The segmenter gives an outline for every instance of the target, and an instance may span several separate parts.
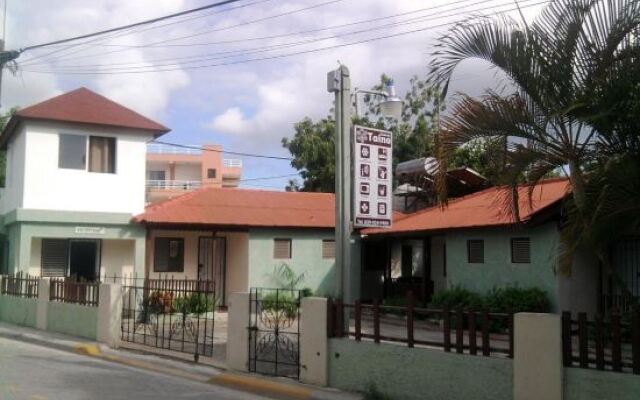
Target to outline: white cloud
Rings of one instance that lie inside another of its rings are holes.
[[[249,132],[249,125],[245,119],[243,112],[238,107],[233,107],[228,109],[223,113],[214,118],[214,119],[211,123],[207,124],[210,128],[218,131],[236,134],[245,134]]]

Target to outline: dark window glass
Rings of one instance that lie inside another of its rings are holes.
[[[169,238],[161,237],[155,239],[154,254],[154,272],[184,272],[184,239],[180,238]]]
[[[82,170],[86,169],[86,136],[65,134],[59,134],[59,168],[72,169],[78,169]]]
[[[207,171],[207,178],[210,179],[215,179],[216,177],[216,169],[210,168]]]

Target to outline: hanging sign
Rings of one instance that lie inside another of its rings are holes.
[[[392,223],[392,132],[359,126],[354,126],[353,132],[355,148],[354,169],[355,196],[354,207],[354,226],[359,228],[368,227],[391,227]]]

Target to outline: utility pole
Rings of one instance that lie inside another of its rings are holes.
[[[327,90],[335,95],[335,125],[336,129],[335,146],[335,159],[336,163],[335,174],[335,243],[336,247],[335,268],[336,294],[346,303],[351,304],[359,295],[360,253],[359,238],[352,234],[353,229],[352,216],[352,172],[351,107],[351,87],[349,69],[342,64],[337,70],[328,73],[327,82]]]

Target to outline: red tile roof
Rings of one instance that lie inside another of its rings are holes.
[[[20,120],[39,120],[69,122],[123,128],[127,128],[148,131],[157,137],[169,131],[168,128],[86,88],[82,87],[20,110],[13,116],[5,128],[0,139],[0,147],[4,148]]]
[[[508,194],[508,189],[493,187],[470,195],[450,201],[447,207],[443,208],[438,206],[429,208],[399,219],[395,218],[392,228],[387,229],[377,228],[364,229],[361,233],[371,235],[382,235],[421,232],[463,228],[468,228],[507,225],[515,223],[513,216],[504,211],[502,203]],[[524,187],[519,188],[519,195],[520,217],[523,222],[530,220],[535,214],[560,201],[569,193],[570,185],[568,179],[549,179],[536,186],[533,191],[532,202],[529,202],[528,189]]]
[[[335,228],[334,194],[320,193],[286,192],[225,188],[203,188],[172,199],[149,206],[144,213],[134,217],[135,222],[146,224],[173,225],[212,225],[234,227],[319,228]]]

